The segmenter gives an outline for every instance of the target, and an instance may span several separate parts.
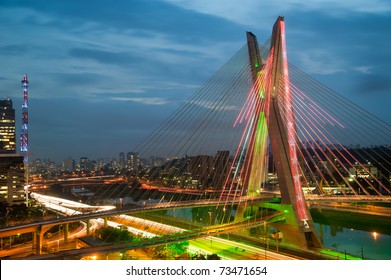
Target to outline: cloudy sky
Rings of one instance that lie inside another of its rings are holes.
[[[94,159],[101,157],[118,157],[118,152],[129,152],[179,106],[245,43],[245,31],[252,31],[261,43],[270,36],[273,23],[280,14],[285,17],[289,61],[352,101],[390,123],[391,87],[391,0],[327,0],[278,0],[274,1],[258,0],[93,0],[52,0],[0,0],[0,98],[12,98],[16,110],[18,135],[20,130],[23,93],[20,82],[24,74],[28,74],[30,82],[29,93],[29,150],[33,158],[50,159],[60,162],[69,156],[75,159],[85,156]]]

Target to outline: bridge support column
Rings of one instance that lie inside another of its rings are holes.
[[[34,232],[32,232],[32,249],[35,249],[36,247],[37,240],[36,233]]]
[[[43,226],[39,226],[34,234],[35,238],[35,243],[36,255],[40,255],[42,254],[43,236],[44,232],[45,232],[42,227]]]
[[[294,244],[303,248],[312,247],[317,247],[320,241],[317,235],[315,240],[312,237],[314,226],[312,219],[308,221],[309,225],[309,229],[303,225],[301,225],[297,222],[295,210],[294,206],[290,204],[276,203],[261,203],[260,206],[264,208],[273,209],[283,213],[285,217],[285,221],[274,222],[270,225],[275,228],[282,233],[283,241],[289,244]]]
[[[281,205],[279,211],[283,210],[286,216],[287,222],[284,226],[288,235],[295,236],[296,240],[294,244],[300,247],[305,248],[322,247],[317,235],[313,222],[305,202],[301,184],[299,160],[296,143],[299,143],[296,132],[295,121],[289,84],[288,64],[286,52],[285,29],[283,16],[278,18],[273,27],[272,38],[270,48],[270,55],[268,59],[270,65],[264,68],[268,71],[259,71],[261,59],[256,38],[252,33],[248,32],[247,37],[249,51],[249,55],[254,85],[257,83],[258,75],[263,75],[262,78],[267,79],[265,83],[266,102],[268,102],[268,109],[265,111],[271,149],[273,156],[274,165],[278,177],[278,181],[281,194]]]
[[[86,232],[87,236],[90,236],[91,235],[90,228],[90,222],[89,218],[86,222],[86,227],[87,225]]]
[[[108,218],[106,217],[104,217],[104,226],[105,228],[108,227]]]
[[[68,224],[64,224],[63,227],[64,233],[63,231],[64,240],[64,244],[68,242],[69,228],[69,224],[67,223]]]
[[[244,220],[245,205],[241,204],[239,204],[236,210],[235,219],[234,217],[234,222],[240,222]]]

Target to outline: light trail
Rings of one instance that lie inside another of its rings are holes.
[[[165,234],[185,232],[185,229],[164,224],[128,215],[118,215],[117,217],[123,221],[123,223],[119,223],[112,221],[107,221],[106,224],[111,227],[116,228],[123,227],[125,226],[130,233],[146,238],[151,238],[159,236],[159,235],[134,227],[124,225],[125,221],[129,223],[135,223],[141,225],[150,229],[157,228]],[[50,209],[61,212],[67,215],[72,215],[79,214],[82,213],[73,209],[74,207],[85,208],[93,207],[86,204],[71,201],[64,199],[36,194],[32,197]],[[239,248],[246,248],[247,252],[252,252],[259,255],[261,250],[251,246],[232,241],[210,236],[209,238],[214,242],[215,246]],[[98,224],[95,228],[105,225],[105,220],[101,218],[97,218],[92,222]],[[202,249],[194,245],[189,246],[189,251],[193,253],[199,252]],[[79,237],[85,235],[86,231],[86,226],[84,223],[84,229],[78,233],[72,235],[72,237]],[[53,241],[49,241],[50,244],[61,244],[60,240],[55,240]],[[206,253],[212,254],[217,252],[213,251],[207,251]],[[236,259],[223,256],[222,259]],[[113,206],[106,206],[112,210]],[[72,207],[72,209],[65,208],[68,206]],[[96,211],[102,211],[101,209]]]
[[[94,211],[105,211],[115,209],[115,206],[93,206],[60,198],[33,193],[31,193],[31,197],[35,199],[49,209],[63,213],[70,216],[84,213],[81,211],[76,210],[73,208]],[[130,227],[126,227],[130,232],[136,235],[140,235],[143,237],[155,237],[155,235],[145,231],[140,230],[136,228]],[[114,228],[117,228],[123,224],[110,221],[107,221],[107,225]],[[105,223],[104,219],[100,218],[97,218],[96,221],[99,225],[99,226],[103,226]],[[124,215],[119,215],[123,218],[131,217]]]

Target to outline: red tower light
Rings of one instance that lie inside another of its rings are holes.
[[[22,124],[21,128],[20,145],[20,149],[21,153],[25,153],[25,155],[28,151],[28,87],[29,83],[27,75],[25,75],[24,74],[22,82],[21,80],[23,91],[23,95],[24,97],[22,107]],[[25,161],[27,161],[27,156],[25,156]]]

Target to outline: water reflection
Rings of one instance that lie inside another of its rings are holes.
[[[336,251],[365,259],[384,260],[391,260],[391,235],[383,234],[377,229],[372,229],[367,231],[359,230],[349,227],[344,227],[334,224],[327,224],[315,223],[315,226],[324,247]],[[234,221],[236,215],[238,210],[232,207],[214,207],[183,208],[179,209],[165,210],[165,215],[172,217],[177,221],[189,226],[189,230],[191,226],[206,226],[230,222]],[[241,216],[246,218],[266,216],[269,212],[264,209],[248,207],[241,212]],[[248,230],[251,235],[260,237],[265,235],[263,227],[259,227],[258,230],[254,229]],[[269,228],[269,233],[273,233],[273,228]]]
[[[352,255],[360,257],[364,257],[364,259],[387,260],[391,260],[391,236],[389,235],[379,233],[375,231],[371,232],[342,227],[334,225],[320,224],[316,223],[315,226],[322,239],[323,245],[326,248],[341,252],[345,252]]]

